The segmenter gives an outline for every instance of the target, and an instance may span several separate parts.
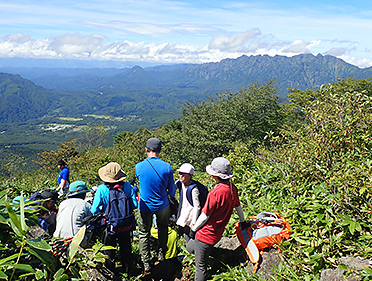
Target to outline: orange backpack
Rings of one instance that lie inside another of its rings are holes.
[[[265,248],[281,243],[283,240],[288,239],[292,232],[289,223],[277,213],[261,212],[256,217],[252,217],[247,221],[250,226],[245,229],[241,229],[241,223],[237,222],[235,226],[237,236],[240,242],[245,249],[250,260],[254,265],[253,273],[256,273],[259,264],[260,256]]]

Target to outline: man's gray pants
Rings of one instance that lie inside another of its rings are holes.
[[[158,229],[158,242],[159,250],[164,256],[167,250],[168,230],[169,221],[170,213],[170,209],[169,205],[163,210],[155,213],[149,212],[140,212],[137,220],[139,232],[139,243],[140,249],[141,259],[144,265],[145,270],[149,270],[151,267],[150,236],[150,232],[153,222],[153,213],[156,217],[156,221]]]

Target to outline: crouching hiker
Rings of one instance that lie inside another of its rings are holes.
[[[91,210],[91,205],[84,200],[88,191],[89,191],[85,182],[83,181],[74,181],[70,186],[70,192],[65,196],[68,198],[61,202],[59,206],[57,217],[56,229],[53,236],[63,238],[69,238],[75,236],[84,225],[84,218],[92,215]],[[83,240],[81,246],[83,247],[89,241]]]
[[[107,225],[104,236],[103,241],[105,245],[116,247],[117,242],[119,244],[121,263],[122,265],[121,272],[126,273],[130,270],[132,260],[131,237],[131,233],[135,226],[135,219],[133,209],[137,209],[138,205],[134,192],[130,183],[128,182],[124,182],[126,175],[122,170],[121,166],[118,163],[112,162],[100,168],[98,172],[99,176],[104,183],[98,187],[96,195],[93,202],[94,212],[97,211],[100,204],[104,205],[104,209],[103,209],[107,216]],[[109,256],[110,260],[107,260],[106,264],[111,271],[116,271],[114,262],[115,254],[115,250],[108,250],[104,252]]]
[[[39,205],[34,209],[38,209],[38,217],[40,221],[41,225],[44,230],[48,232],[49,235],[53,235],[53,234],[56,229],[57,208],[56,208],[55,204],[58,199],[58,195],[57,191],[50,189],[45,189],[40,195],[39,199],[44,199],[36,204]],[[38,207],[41,206],[45,208],[45,209]]]
[[[195,278],[196,281],[201,281],[206,279],[209,255],[213,247],[221,238],[226,226],[230,219],[234,207],[239,215],[240,222],[245,222],[243,210],[240,205],[237,189],[231,181],[232,173],[230,170],[230,162],[226,159],[222,157],[214,158],[210,166],[205,167],[208,174],[212,175],[217,182],[216,186],[208,193],[207,199],[199,217],[189,233],[190,238],[191,238],[187,244],[187,250],[191,253],[195,254],[195,267],[196,265]]]

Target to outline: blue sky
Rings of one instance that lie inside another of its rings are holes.
[[[260,1],[209,1],[123,0],[100,0],[34,1],[18,0],[6,1],[0,0],[0,58],[20,57],[25,58],[132,61],[158,63],[195,63],[216,62],[226,58],[236,58],[242,55],[278,55],[291,56],[303,53],[326,54],[335,56],[360,67],[372,67],[371,41],[372,21],[372,1],[282,1],[278,0]]]

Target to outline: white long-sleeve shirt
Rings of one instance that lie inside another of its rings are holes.
[[[199,198],[199,191],[197,187],[193,188],[192,193],[191,191],[192,201],[194,206],[193,206],[189,203],[187,199],[186,192],[188,188],[188,186],[185,186],[182,182],[182,189],[181,187],[182,197],[182,201],[180,215],[176,223],[178,225],[183,227],[188,226],[194,225],[200,214],[201,208]],[[190,186],[195,185],[197,184],[192,183]]]

